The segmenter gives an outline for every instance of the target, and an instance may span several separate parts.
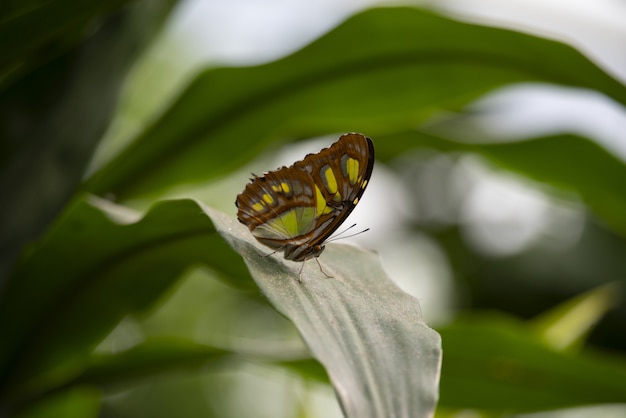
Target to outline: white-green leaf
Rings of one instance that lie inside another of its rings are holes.
[[[319,259],[325,271],[334,277],[327,279],[314,261],[308,261],[304,267],[301,283],[297,280],[301,264],[285,260],[280,254],[266,256],[270,251],[256,243],[249,231],[235,220],[214,210],[207,210],[218,230],[243,257],[257,283],[275,308],[294,322],[313,355],[326,368],[346,417],[425,417],[432,416],[438,397],[438,385],[441,357],[441,341],[439,335],[423,322],[418,301],[402,291],[385,275],[375,254],[352,246],[331,244]]]

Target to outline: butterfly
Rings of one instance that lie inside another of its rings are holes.
[[[238,220],[248,227],[254,237],[261,243],[277,252],[283,251],[285,259],[303,263],[298,276],[301,282],[302,267],[307,259],[313,258],[317,259],[324,250],[324,243],[344,221],[358,203],[368,183],[373,170],[374,158],[374,149],[371,139],[359,133],[348,133],[343,135],[331,146],[313,154],[309,154],[301,161],[296,162],[291,166],[264,173],[261,177],[255,175],[236,199],[237,213]]]

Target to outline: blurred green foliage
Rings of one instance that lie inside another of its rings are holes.
[[[43,2],[7,2],[0,7],[0,184],[3,196],[0,206],[0,416],[172,416],[173,410],[186,416],[243,416],[235,406],[251,393],[240,388],[251,363],[263,378],[288,370],[281,378],[300,398],[275,398],[283,416],[303,416],[307,412],[306,387],[328,387],[328,377],[300,343],[293,326],[271,308],[291,301],[265,287],[262,297],[241,258],[230,250],[200,206],[189,199],[157,203],[143,216],[88,194],[128,203],[140,198],[151,203],[174,187],[228,178],[262,152],[287,142],[324,134],[357,130],[374,138],[378,160],[400,170],[398,161],[411,161],[420,149],[458,161],[468,154],[477,155],[492,168],[524,178],[549,195],[585,205],[585,223],[579,241],[564,250],[536,244],[515,255],[499,258],[477,250],[464,236],[461,220],[435,225],[415,215],[413,226],[445,252],[458,289],[462,317],[440,328],[444,351],[439,415],[470,407],[493,415],[618,402],[626,400],[626,299],[586,296],[553,308],[581,293],[612,281],[618,283],[610,292],[624,294],[626,273],[626,164],[589,139],[567,133],[509,143],[473,143],[431,127],[432,119],[444,127],[449,113],[460,113],[484,94],[513,83],[538,82],[594,90],[622,106],[626,105],[626,87],[570,46],[517,32],[463,23],[414,8],[373,9],[358,14],[298,52],[277,61],[249,68],[208,68],[194,78],[171,105],[118,154],[84,178],[89,161],[109,125],[123,83],[133,65],[173,9],[175,1]],[[560,326],[564,340],[588,340],[589,344],[552,346],[544,332],[548,326]],[[500,313],[477,314],[484,309],[504,311],[523,319],[551,312],[529,323]],[[414,181],[405,189],[423,200],[430,196]],[[251,401],[263,405],[264,392]],[[593,299],[595,309],[582,309]]]

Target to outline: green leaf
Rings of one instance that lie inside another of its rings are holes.
[[[557,350],[562,350],[580,346],[593,327],[610,309],[614,308],[617,303],[619,292],[619,287],[617,283],[610,283],[591,290],[575,298],[569,300],[533,319],[531,325],[546,344]]]
[[[40,236],[62,210],[82,180],[87,165],[110,120],[124,78],[135,59],[161,25],[173,5],[173,0],[138,1],[113,16],[106,16],[107,12],[121,4],[121,0],[102,2],[75,0],[27,1],[11,2],[0,22],[0,161],[0,189],[3,195],[0,213],[0,287],[23,247],[30,241]],[[12,68],[10,80],[3,78],[6,65]],[[88,38],[84,33],[90,25]]]
[[[44,238],[23,257],[0,300],[0,328],[3,334],[3,342],[0,346],[0,369],[4,390],[2,401],[18,401],[18,394],[35,393],[55,387],[82,372],[88,361],[89,353],[124,316],[147,309],[176,282],[182,272],[193,264],[203,263],[210,266],[232,285],[248,288],[253,285],[241,260],[218,235],[211,221],[196,202],[189,200],[165,202],[156,205],[142,218],[107,202],[93,198],[78,201],[68,209]]]
[[[438,335],[423,322],[417,300],[397,288],[386,276],[376,255],[353,246],[330,244],[319,259],[325,271],[334,277],[328,279],[313,260],[306,263],[300,283],[298,273],[302,264],[285,260],[281,255],[267,256],[268,250],[256,242],[247,229],[233,219],[213,210],[208,210],[218,230],[243,257],[258,285],[275,308],[294,323],[314,356],[325,367],[347,417],[387,417],[398,416],[431,417],[437,401],[437,388],[441,358],[441,342]]]
[[[120,0],[101,2],[86,2],[78,0],[56,0],[43,2],[39,1],[25,0],[1,6],[0,11],[2,18],[0,22],[0,91],[5,90],[6,86],[26,72],[39,66],[54,58],[79,43],[89,32],[88,27],[98,18],[102,18],[129,0]]]
[[[115,354],[101,354],[93,355],[86,370],[69,384],[96,384],[100,386],[109,385],[119,385],[133,379],[149,377],[156,373],[160,373],[168,370],[193,367],[198,367],[206,363],[221,364],[229,353],[223,350],[186,340],[161,338],[146,341],[125,351]]]
[[[439,330],[445,347],[445,358],[442,369],[440,403],[441,407],[479,409],[502,413],[520,412],[572,407],[581,405],[623,402],[626,397],[626,364],[623,359],[600,355],[589,350],[577,355],[573,353],[553,350],[541,342],[531,328],[510,318],[494,314],[469,316]]]
[[[71,389],[62,391],[42,400],[23,410],[14,417],[19,418],[44,418],[55,417],[98,418],[101,401],[101,394],[98,389],[91,387],[76,387]]]
[[[417,301],[399,290],[384,275],[375,256],[353,247],[330,245],[322,258],[325,268],[337,277],[326,279],[311,262],[305,267],[303,284],[296,279],[300,264],[287,261],[279,256],[266,257],[247,229],[233,219],[213,210],[205,210],[192,200],[163,202],[156,205],[142,218],[104,201],[92,199],[74,204],[43,239],[22,260],[0,304],[0,327],[7,342],[0,349],[4,380],[9,389],[4,395],[14,402],[81,378],[85,381],[95,381],[133,362],[136,371],[146,370],[162,361],[172,361],[171,351],[159,352],[138,362],[139,354],[132,351],[99,368],[95,366],[86,373],[91,349],[124,315],[146,309],[171,286],[184,268],[195,262],[203,262],[231,277],[244,277],[243,263],[216,232],[216,228],[237,249],[243,253],[262,290],[273,305],[295,323],[316,358],[324,365],[348,416],[390,416],[412,410],[412,416],[427,416],[434,409],[441,352],[439,336],[422,322]],[[23,300],[29,300],[29,309],[24,311]]]
[[[501,167],[551,187],[552,189],[577,194],[592,211],[622,235],[626,235],[626,218],[623,213],[626,208],[626,164],[593,141],[574,135],[558,135],[517,142],[476,144],[458,142],[423,132],[412,131],[380,137],[376,145],[377,159],[387,160],[408,150],[418,148],[434,149],[444,152],[469,152],[478,154]]]
[[[121,199],[158,192],[180,182],[201,181],[221,176],[247,162],[267,145],[291,138],[357,130],[375,138],[381,134],[409,129],[442,109],[460,109],[486,92],[507,84],[528,81],[548,82],[597,90],[626,105],[626,87],[608,75],[573,48],[556,42],[512,31],[463,23],[412,8],[381,8],[363,12],[349,19],[331,32],[294,54],[269,64],[244,68],[220,68],[206,70],[195,79],[172,106],[128,147],[87,181],[85,188],[97,194],[113,193]]]
[[[314,380],[323,383],[329,383],[329,378],[327,372],[319,362],[314,359],[301,359],[297,360],[286,360],[275,363],[288,369],[296,372],[305,378]]]

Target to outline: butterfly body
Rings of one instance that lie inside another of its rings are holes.
[[[276,251],[282,251],[286,260],[303,261],[320,255],[324,249],[323,243],[343,222],[353,210],[363,193],[371,175],[374,161],[374,152],[372,140],[361,134],[350,133],[341,136],[337,142],[315,154],[311,154],[289,167],[283,167],[253,178],[242,193],[237,196],[238,218],[240,222],[248,226],[254,237],[261,243]]]

